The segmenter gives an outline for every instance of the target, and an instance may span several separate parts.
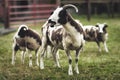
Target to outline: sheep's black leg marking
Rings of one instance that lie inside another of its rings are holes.
[[[72,58],[70,54],[70,51],[69,50],[65,50],[66,53],[68,57],[69,66],[68,73],[69,75],[73,75],[72,66]]]
[[[14,48],[15,51],[18,51],[19,48],[20,47],[16,44]]]
[[[69,60],[69,64],[72,64],[72,60],[70,58]]]
[[[16,54],[19,49],[19,46],[17,45],[16,44],[14,48],[15,54],[14,55],[16,59]]]

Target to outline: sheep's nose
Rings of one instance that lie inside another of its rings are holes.
[[[104,33],[99,33],[99,37],[100,35],[102,38],[103,34]]]

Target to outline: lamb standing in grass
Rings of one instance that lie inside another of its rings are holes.
[[[109,26],[105,23],[102,24],[98,23],[94,26],[90,25],[88,25],[84,26],[83,29],[85,33],[84,37],[85,41],[92,41],[93,43],[93,41],[97,43],[99,49],[99,53],[100,51],[101,53],[100,42],[103,42],[104,46],[106,52],[108,52],[108,50],[106,42],[108,38],[108,36],[107,29],[105,29]]]
[[[32,65],[32,56],[31,51],[35,51],[36,58],[36,62],[37,66],[39,66],[38,57],[38,52],[41,45],[41,39],[39,35],[36,31],[33,30],[28,28],[29,27],[25,25],[21,25],[16,33],[13,38],[14,43],[13,41],[13,46],[12,61],[13,66],[15,64],[16,54],[18,50],[21,50],[22,52],[21,60],[23,64],[24,63],[24,59],[26,50],[28,50],[29,56],[29,67],[33,66]]]

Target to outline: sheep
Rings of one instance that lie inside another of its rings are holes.
[[[62,46],[66,53],[68,57],[69,66],[68,71],[68,75],[73,75],[72,66],[72,58],[70,54],[70,50],[75,50],[76,52],[76,57],[75,62],[76,62],[75,66],[75,70],[78,75],[79,73],[78,65],[79,53],[80,51],[83,46],[83,40],[84,42],[83,37],[83,31],[82,26],[78,24],[66,10],[67,8],[71,7],[75,8],[76,12],[78,12],[78,8],[75,6],[71,4],[67,4],[69,5],[65,5],[62,7],[58,7],[51,15],[48,19],[48,25],[52,27],[58,27],[58,25],[60,26],[61,24],[64,29],[63,30],[61,42],[62,42]],[[41,56],[40,64],[40,68],[42,69],[44,68],[43,57]],[[54,45],[55,48],[57,48],[60,46]]]
[[[42,48],[41,46],[42,50],[41,48],[42,52],[41,50],[42,54],[41,56],[45,56],[44,55],[46,50],[47,53],[46,49],[47,51],[49,47],[51,49],[49,50],[52,54],[55,62],[55,66],[61,67],[60,66],[60,65],[58,61],[59,57],[59,51],[57,47],[55,49],[54,45],[56,45],[61,46],[60,37],[61,39],[63,28],[60,26],[56,27],[52,27],[47,25],[47,21],[42,27],[42,32],[41,30],[42,34]],[[41,66],[41,69],[44,69],[44,66],[42,66],[45,64],[41,63],[39,64],[43,64],[39,66]],[[41,58],[40,62],[42,62],[43,59]]]
[[[109,26],[105,23],[102,24],[98,23],[94,26],[92,25],[85,25],[83,28],[83,29],[85,33],[84,37],[85,41],[95,41],[97,44],[99,49],[99,53],[100,51],[101,53],[100,42],[103,42],[104,46],[106,52],[109,52],[107,47],[106,42],[108,38],[108,34],[106,28]]]
[[[15,64],[16,54],[18,50],[21,50],[22,52],[21,60],[24,65],[24,59],[26,50],[28,50],[29,56],[29,67],[32,67],[32,56],[31,51],[35,51],[36,58],[36,62],[37,66],[39,66],[38,57],[38,52],[40,47],[42,43],[41,44],[41,39],[38,33],[35,31],[31,29],[29,29],[27,25],[20,25],[16,33],[13,38],[13,42],[12,51],[13,49],[12,58],[12,65],[14,65]]]

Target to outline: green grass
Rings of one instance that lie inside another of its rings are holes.
[[[12,66],[11,64],[12,50],[12,38],[14,34],[15,33],[11,33],[7,35],[1,36],[0,37],[0,80],[119,80],[120,78],[120,37],[120,18],[110,18],[102,16],[93,16],[90,22],[87,21],[85,16],[82,16],[74,15],[74,17],[80,20],[83,24],[83,25],[88,24],[94,25],[95,24],[98,22],[102,23],[106,22],[107,23],[109,27],[108,28],[109,38],[107,42],[108,47],[109,49],[109,53],[106,53],[102,44],[101,43],[102,51],[103,52],[99,53],[98,50],[96,43],[92,42],[90,43],[86,43],[85,47],[84,48],[84,52],[81,52],[80,58],[79,61],[79,69],[80,73],[78,76],[75,72],[73,76],[68,76],[68,60],[66,54],[61,49],[60,54],[60,60],[61,68],[57,68],[53,66],[54,62],[52,57],[48,59],[46,57],[45,60],[45,68],[44,70],[40,70],[35,64],[35,55],[33,55],[33,67],[31,68],[28,67],[28,53],[26,56],[25,60],[25,64],[21,64],[20,56],[20,52],[18,52],[15,66]],[[33,25],[33,28],[32,26],[30,27],[40,32],[41,25],[44,23],[40,23],[40,24]],[[72,54],[73,59],[75,58],[74,55],[75,54]],[[73,68],[74,66],[74,60],[73,62]],[[74,53],[73,50],[71,53]]]

